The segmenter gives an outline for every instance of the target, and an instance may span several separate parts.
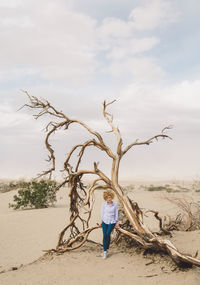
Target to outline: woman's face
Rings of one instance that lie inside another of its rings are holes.
[[[109,203],[112,203],[112,199],[113,200],[111,196],[108,196],[106,200],[108,204]]]

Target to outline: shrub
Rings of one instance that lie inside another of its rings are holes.
[[[166,190],[166,187],[162,186],[157,186],[151,185],[146,189],[149,191],[161,191]]]
[[[181,213],[177,214],[176,217],[171,218],[168,214],[168,218],[169,220],[167,223],[166,219],[164,225],[168,230],[177,230],[188,231],[199,230],[200,228],[200,203],[197,201],[194,202],[192,198],[188,196],[189,197],[183,197],[185,196],[180,197],[163,195],[163,199],[167,200],[178,207],[181,211]]]
[[[15,209],[15,210],[18,209],[23,208],[21,209],[30,208],[46,208],[51,205],[52,207],[56,201],[56,187],[57,185],[55,181],[47,180],[42,180],[38,182],[34,181],[30,182],[24,182],[22,189],[18,190],[18,195],[14,195],[13,199],[15,203],[16,204],[10,204],[9,202],[9,207],[11,207]]]
[[[195,180],[194,181],[192,185],[192,189],[196,192],[200,192],[200,179],[198,178]]]
[[[150,185],[149,187],[145,187],[145,190],[150,191],[165,191],[169,193],[174,192],[172,193],[179,192],[186,192],[190,191],[186,188],[182,187],[178,185],[175,186],[177,187],[171,188],[169,184],[167,184],[163,186],[158,186]]]

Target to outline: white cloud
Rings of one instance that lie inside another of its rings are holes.
[[[155,59],[148,57],[143,57],[139,58],[132,58],[130,59],[128,64],[129,68],[129,70],[133,75],[136,80],[141,82],[142,81],[146,82],[144,81],[160,80],[164,75],[164,71],[155,63]]]
[[[129,155],[125,159],[126,163],[130,166],[130,169],[134,169],[134,175],[150,176],[154,177],[158,176],[169,177],[177,176],[186,179],[194,177],[199,171],[199,155],[200,111],[200,80],[178,82],[172,86],[164,87],[154,85],[132,84],[122,90],[117,107],[118,107],[118,125],[121,131],[125,147],[136,139],[145,140],[161,132],[162,128],[169,125],[174,125],[173,129],[166,132],[171,136],[173,140],[160,140],[148,146],[142,147],[139,146],[133,149]],[[125,170],[132,176],[130,171],[125,167]]]
[[[148,37],[150,38],[133,39],[130,42],[130,49],[132,54],[135,54],[144,52],[150,50],[161,41],[158,38],[154,37]]]
[[[168,89],[163,92],[164,98],[166,98],[166,102],[170,104],[171,104],[172,107],[183,111],[188,110],[192,111],[199,110],[200,112],[200,80],[188,81],[190,80],[186,80],[182,82],[169,87]]]
[[[171,11],[170,1],[153,0],[142,6],[133,10],[130,17],[127,21],[116,18],[106,18],[100,23],[85,14],[77,12],[71,9],[72,4],[61,0],[56,1],[50,0],[45,0],[40,3],[30,0],[26,2],[18,1],[15,6],[11,0],[3,9],[0,13],[0,26],[2,27],[0,61],[3,69],[12,67],[13,71],[19,69],[19,75],[24,70],[33,70],[41,79],[60,79],[74,82],[76,85],[80,85],[92,78],[99,69],[108,65],[108,70],[111,70],[111,75],[115,75],[118,72],[112,71],[115,67],[129,71],[137,78],[139,73],[143,72],[147,65],[147,73],[149,68],[153,68],[152,74],[157,74],[160,69],[155,65],[154,61],[146,56],[138,60],[141,64],[140,69],[136,74],[133,62],[138,67],[136,60],[133,56],[144,53],[150,50],[159,43],[159,39],[155,36],[143,37],[138,38],[135,34],[135,29],[144,28],[152,28],[164,22],[171,22],[175,17]],[[105,62],[100,62],[101,52],[105,53]],[[119,59],[124,59],[120,66]],[[125,62],[127,62],[127,66],[125,68]]]
[[[96,66],[95,51],[94,46],[95,28],[96,22],[86,15],[69,10],[61,1],[44,1],[36,3],[32,1],[28,1],[21,6],[7,10],[1,13],[1,26],[3,30],[1,38],[1,49],[0,58],[2,67],[13,66],[25,66],[31,69],[37,68],[42,77],[47,78],[63,78],[80,81],[87,80],[95,70]],[[25,13],[29,16],[24,16]]]
[[[17,113],[16,110],[12,110],[12,108],[7,104],[1,104],[0,109],[0,116],[1,120],[0,121],[0,125],[1,133],[3,129],[10,128],[14,128],[21,125],[24,121],[30,121],[30,116],[29,116],[26,114],[21,113]]]
[[[107,56],[108,59],[117,60],[124,58],[131,55],[131,56],[134,55],[143,53],[150,50],[156,45],[160,42],[158,38],[154,37],[148,37],[150,38],[145,37],[147,38],[140,38],[142,39],[135,38],[131,38],[120,42],[118,46],[114,44],[108,53]]]
[[[160,81],[165,75],[164,71],[156,64],[156,60],[154,58],[146,57],[129,57],[129,56],[124,59],[120,60],[116,60],[112,62],[107,70],[114,76],[119,77],[123,76],[124,77],[132,75],[132,80],[133,80],[139,83],[144,82],[142,83],[147,82],[145,83],[151,82]]]
[[[107,61],[106,65],[102,65],[101,70],[107,74],[116,77],[123,75],[123,77],[132,75],[133,80],[137,80],[145,82],[150,80],[163,78],[165,72],[158,65],[155,59],[144,55],[145,52],[149,51],[157,45],[158,45],[160,41],[159,38],[153,36],[145,37],[136,37],[134,33],[133,24],[131,21],[124,21],[117,19],[111,18],[113,19],[105,19],[102,23],[97,30],[97,36],[100,43],[99,50],[103,50]]]
[[[175,21],[177,21],[179,15],[173,8],[172,1],[166,0],[152,0],[150,1],[145,1],[145,5],[133,9],[129,16],[129,20],[133,21],[133,27],[137,30],[150,30],[154,29],[163,25],[166,25]]]
[[[0,7],[3,7],[14,8],[23,3],[21,2],[24,0],[9,0],[5,1],[1,1],[0,3]]]
[[[110,38],[119,37],[124,38],[129,37],[131,36],[132,28],[131,22],[127,22],[120,19],[114,18],[108,18],[104,19],[98,30],[99,36],[101,38],[104,40],[106,39],[104,38]]]
[[[176,131],[178,134],[185,130],[185,136],[189,129],[190,131],[200,129],[200,116],[198,115],[200,111],[200,80],[193,81],[187,81],[179,82],[173,85],[166,87],[157,86],[153,84],[145,85],[137,83],[138,84],[131,84],[123,90],[121,91],[120,100],[120,117],[125,121],[129,121],[127,119],[135,116],[137,123],[140,121],[140,127],[135,127],[139,130],[141,128],[146,131],[151,125],[151,129],[155,129],[163,123],[175,125]]]
[[[17,18],[11,17],[13,18],[5,18],[0,20],[1,24],[5,27],[18,27],[23,28],[32,27],[33,25],[33,24],[30,20],[28,16],[25,16],[21,18],[20,19],[16,17]]]
[[[0,82],[12,81],[10,82],[12,82],[20,80],[26,77],[29,78],[33,77],[34,76],[38,76],[38,70],[35,66],[35,69],[33,69],[26,67],[18,67],[14,66],[11,70],[11,68],[8,68],[0,69]]]

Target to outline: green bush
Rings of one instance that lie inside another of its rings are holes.
[[[162,186],[158,186],[150,185],[151,186],[147,187],[147,190],[150,191],[161,191],[166,190],[166,187]]]
[[[57,185],[55,181],[48,180],[42,180],[38,182],[33,181],[31,182],[24,182],[22,189],[18,190],[18,195],[14,195],[13,199],[15,203],[16,204],[10,204],[9,202],[9,207],[11,207],[15,209],[15,210],[18,209],[23,208],[21,209],[30,208],[46,208],[51,205],[52,207],[56,201],[56,187]]]

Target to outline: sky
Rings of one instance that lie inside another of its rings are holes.
[[[102,104],[104,100],[117,100],[108,109],[114,116],[114,123],[121,131],[124,147],[137,139],[142,141],[160,133],[163,128],[169,125],[174,125],[167,133],[173,140],[159,140],[148,146],[135,146],[122,158],[119,177],[123,180],[146,179],[195,179],[200,176],[200,53],[200,0],[194,0],[83,0],[46,0],[40,1],[26,0],[0,0],[0,30],[1,35],[0,58],[0,178],[12,178],[33,177],[50,167],[47,161],[48,153],[44,143],[45,135],[44,126],[51,118],[46,117],[35,120],[33,116],[34,111],[26,108],[18,109],[29,101],[21,89],[26,90],[32,95],[47,100],[71,118],[82,120],[102,135],[113,151],[115,150],[115,138],[102,116]],[[56,168],[55,177],[59,177],[64,161],[72,146],[86,141],[91,137],[79,127],[72,125],[68,131],[61,130],[52,137],[51,142],[56,154]],[[80,165],[84,168],[93,168],[93,161],[99,161],[99,168],[110,176],[111,162],[101,151],[89,150]],[[78,158],[74,155],[73,162]]]

